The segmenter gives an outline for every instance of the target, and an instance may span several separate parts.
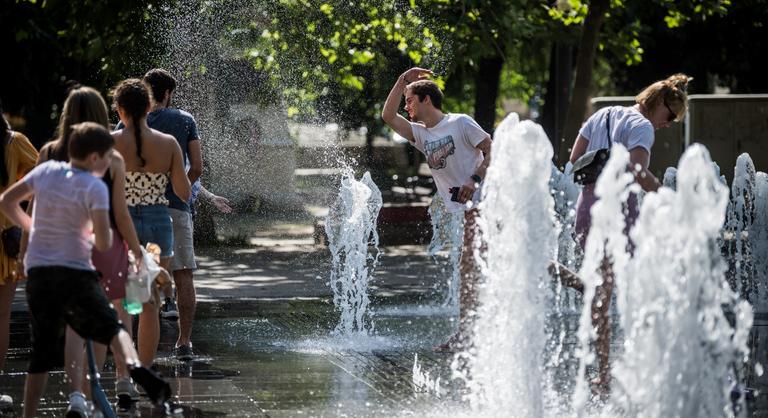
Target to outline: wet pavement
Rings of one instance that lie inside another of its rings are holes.
[[[195,360],[186,363],[175,360],[170,353],[176,334],[175,324],[164,319],[160,350],[156,364],[161,373],[170,380],[179,414],[190,417],[227,416],[423,416],[426,411],[445,411],[460,404],[460,392],[449,390],[440,397],[413,385],[414,356],[418,355],[420,368],[449,380],[451,355],[433,353],[432,347],[451,333],[454,319],[451,310],[441,306],[448,274],[427,255],[423,246],[384,247],[370,289],[374,317],[373,335],[332,336],[338,315],[330,301],[331,292],[327,284],[330,268],[330,256],[326,249],[313,244],[310,236],[300,234],[292,236],[256,236],[247,245],[198,249],[200,269],[195,276],[198,293],[198,309],[193,334]],[[4,374],[0,375],[0,392],[10,394],[16,402],[13,410],[5,412],[5,416],[19,415],[29,348],[28,318],[20,285],[12,316],[11,344]],[[66,408],[67,388],[63,372],[53,372],[40,410],[40,416],[61,416]],[[162,410],[153,409],[145,396],[134,408],[123,412],[121,416],[162,416]],[[109,366],[102,374],[102,384],[110,399],[114,399],[114,371]]]

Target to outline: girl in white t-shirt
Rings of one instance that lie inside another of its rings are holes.
[[[635,98],[636,104],[630,107],[614,106],[600,109],[583,124],[572,150],[570,160],[572,164],[587,152],[609,147],[609,133],[611,142],[623,144],[630,152],[630,167],[640,167],[634,170],[635,180],[645,192],[655,192],[660,186],[659,181],[648,169],[655,130],[668,127],[674,122],[682,119],[687,110],[687,84],[692,79],[683,74],[677,74],[648,86]],[[610,376],[609,360],[610,340],[610,323],[609,312],[613,281],[610,263],[606,260],[603,264],[603,284],[597,287],[592,306],[593,325],[598,328],[598,337],[595,345],[599,360],[598,378],[592,382],[593,391],[605,394],[609,392]],[[577,201],[575,227],[578,241],[583,249],[591,224],[590,209],[597,199],[595,195],[595,183],[584,185]],[[628,233],[638,215],[637,196],[632,193],[627,202],[625,233]]]

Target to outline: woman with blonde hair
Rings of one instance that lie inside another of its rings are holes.
[[[34,167],[37,156],[37,151],[27,138],[19,132],[12,131],[9,124],[3,115],[2,104],[0,102],[0,193],[4,191],[12,184],[21,178]],[[22,276],[16,273],[16,259],[9,254],[12,250],[4,248],[3,241],[0,241],[0,372],[3,368],[9,343],[9,330],[11,307],[14,298],[17,282]],[[0,394],[0,410],[12,406],[12,400],[8,395]],[[14,225],[2,214],[0,214],[0,227],[4,230]]]
[[[646,192],[654,192],[662,185],[648,168],[656,130],[668,127],[674,122],[680,122],[686,113],[688,104],[687,95],[687,86],[691,78],[683,74],[676,74],[648,86],[636,96],[634,106],[611,106],[599,109],[582,125],[570,156],[570,162],[574,163],[587,152],[608,148],[614,143],[623,144],[629,152],[630,166],[637,184]],[[598,377],[591,382],[595,393],[608,394],[610,387],[610,374],[609,357],[611,332],[609,313],[613,282],[610,262],[604,260],[602,269],[603,283],[597,287],[592,306],[593,325],[597,328],[598,334],[595,346],[599,361]],[[584,185],[577,201],[576,210],[575,230],[578,241],[583,249],[591,224],[590,209],[597,200],[594,181]],[[637,195],[631,194],[627,201],[624,233],[628,234],[638,215]]]
[[[109,216],[113,239],[111,248],[104,252],[93,249],[92,261],[96,270],[101,274],[100,283],[129,334],[132,333],[132,319],[123,306],[122,302],[126,295],[126,284],[129,266],[128,252],[129,248],[137,260],[142,259],[141,247],[126,204],[125,191],[125,162],[121,155],[115,152],[109,168],[102,179],[108,187],[110,198]],[[81,86],[70,91],[64,103],[55,138],[41,149],[38,164],[50,160],[69,161],[69,137],[74,125],[84,122],[95,122],[109,130],[108,108],[101,94],[91,87]],[[138,400],[139,395],[130,380],[127,369],[118,369],[116,386],[118,397]],[[83,358],[83,339],[68,327],[66,337],[65,356],[68,358],[77,356],[78,360]],[[83,362],[66,362],[67,369],[73,368],[72,374],[76,376],[72,385],[79,391],[89,393],[89,385],[83,383]],[[106,358],[106,346],[94,343],[94,351],[97,365],[101,368]],[[70,408],[79,411],[82,404],[79,392],[75,401],[70,403]]]

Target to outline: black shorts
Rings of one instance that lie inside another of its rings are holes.
[[[29,268],[26,286],[27,298],[31,319],[32,350],[28,373],[41,373],[63,367],[64,337],[67,324],[83,338],[107,345],[122,328],[115,311],[111,306],[99,282],[97,272],[58,266],[47,266]]]

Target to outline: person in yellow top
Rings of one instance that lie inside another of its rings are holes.
[[[39,154],[27,137],[20,133],[11,130],[9,124],[2,113],[2,105],[0,101],[0,193],[4,192],[9,186],[19,180],[34,167]],[[8,256],[1,240],[0,241],[0,371],[3,370],[9,342],[9,327],[12,302],[14,298],[17,281],[20,277],[16,272],[16,262],[15,258]],[[0,409],[6,409],[12,406],[12,400],[8,395],[0,394]],[[14,225],[13,223],[0,213],[0,226],[3,230]]]

